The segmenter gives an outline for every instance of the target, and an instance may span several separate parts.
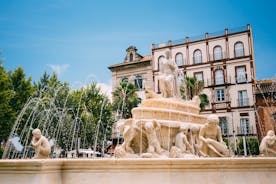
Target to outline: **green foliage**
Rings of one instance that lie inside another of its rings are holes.
[[[75,149],[76,145],[76,139],[79,138],[81,143],[80,148],[87,148],[95,146],[93,145],[98,145],[102,146],[106,145],[107,140],[111,137],[111,128],[114,121],[112,115],[112,107],[108,97],[100,93],[100,88],[96,87],[96,83],[92,83],[88,88],[84,88],[75,91],[71,91],[68,98],[68,102],[67,106],[70,110],[66,118],[63,129],[61,133],[61,139],[59,140],[59,144],[62,148],[66,150],[70,150],[69,145]],[[76,135],[73,137],[74,132]],[[75,131],[73,130],[75,125]],[[73,145],[71,144],[73,139]]]
[[[132,117],[131,110],[135,107],[137,107],[140,102],[141,104],[141,99],[137,96],[136,92],[138,91],[138,87],[137,89],[134,84],[125,82],[122,82],[116,87],[114,92],[113,93],[113,110],[120,114],[122,118],[127,119]]]
[[[23,107],[26,102],[30,96],[34,93],[35,89],[32,85],[31,82],[31,77],[30,77],[27,79],[25,79],[25,74],[22,68],[20,67],[18,67],[10,76],[12,84],[12,90],[14,91],[14,95],[12,99],[11,100],[11,105],[14,111],[15,109],[17,115]]]
[[[202,81],[198,81],[195,77],[186,77],[184,80],[184,86],[182,86],[180,87],[180,91],[182,98],[188,100],[192,100],[193,97],[197,95],[199,96],[201,101],[200,106],[200,107],[202,111],[205,107],[205,106],[209,104],[208,96],[205,94],[201,94],[202,91],[204,87],[204,83]]]
[[[81,138],[81,148],[87,148],[95,145],[104,146],[111,136],[112,125],[114,121],[112,114],[112,106],[108,97],[102,94],[96,84],[94,83],[85,88],[77,90],[70,90],[68,83],[59,81],[56,74],[49,75],[45,71],[38,82],[32,85],[30,77],[26,79],[25,73],[21,67],[17,68],[14,72],[5,71],[4,67],[0,66],[0,143],[7,140],[17,116],[21,114],[16,134],[22,135],[21,140],[27,140],[24,145],[29,145],[31,135],[27,133],[21,134],[22,129],[26,129],[28,133],[32,128],[38,127],[43,130],[43,134],[48,138],[55,138],[58,146],[65,150],[76,149],[76,142],[77,138]],[[22,110],[27,101],[36,103],[30,103],[30,107]],[[133,101],[130,98],[127,107]],[[130,94],[134,95],[131,91]]]
[[[2,147],[0,147],[0,157],[1,159],[4,151],[4,148]]]
[[[246,138],[246,142],[247,152],[248,155],[259,155],[259,143],[258,138]],[[238,140],[237,149],[237,154],[240,155],[244,155],[244,151],[243,140],[242,138]]]
[[[209,100],[207,95],[205,94],[200,94],[199,97],[201,102],[200,105],[200,109],[203,110],[204,110],[205,106],[208,105],[209,105]]]
[[[12,124],[15,118],[15,114],[16,115],[12,108],[10,103],[14,95],[14,91],[12,89],[12,84],[8,74],[2,66],[0,66],[0,144],[2,141],[6,141],[9,135],[9,133],[11,130],[13,124]]]

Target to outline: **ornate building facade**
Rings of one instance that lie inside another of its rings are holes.
[[[159,70],[159,62],[163,59],[165,51],[169,50],[173,59],[182,71],[185,77],[195,77],[204,83],[204,88],[203,93],[207,94],[210,102],[209,106],[205,107],[203,114],[217,113],[220,118],[220,125],[224,136],[243,135],[250,135],[255,136],[257,132],[256,129],[254,105],[254,93],[255,79],[254,56],[252,33],[250,25],[233,29],[225,29],[224,31],[202,35],[204,36],[193,38],[186,37],[184,40],[170,41],[166,43],[152,45],[153,71],[154,76],[158,76]],[[155,91],[159,91],[159,83],[154,77],[154,87]]]
[[[111,70],[112,74],[112,91],[114,91],[115,87],[122,81],[134,83],[136,87],[142,91],[145,87],[145,85],[153,86],[152,73],[152,66],[151,55],[149,55],[143,56],[138,53],[136,47],[132,46],[131,46],[126,49],[127,53],[123,62],[107,67]]]
[[[253,41],[252,36],[252,31],[250,25],[246,25],[235,29],[226,29],[222,31],[214,33],[206,33],[199,37],[187,37],[181,40],[171,41],[159,44],[152,44],[152,52],[151,56],[142,56],[138,54],[136,48],[132,46],[127,49],[127,54],[124,62],[110,66],[109,68],[112,72],[113,89],[119,82],[132,79],[135,82],[137,76],[141,76],[143,83],[142,87],[146,86],[151,86],[157,94],[159,90],[158,74],[159,76],[159,63],[165,56],[165,51],[170,51],[171,57],[177,64],[181,72],[180,78],[187,77],[194,77],[204,82],[204,88],[203,92],[208,96],[210,103],[201,113],[207,115],[213,113],[217,113],[220,118],[220,125],[222,130],[222,134],[226,137],[239,136],[257,136],[255,112],[254,106],[255,102],[254,94],[256,77],[255,73]]]

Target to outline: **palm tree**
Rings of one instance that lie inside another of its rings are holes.
[[[200,106],[201,110],[203,110],[205,106],[209,104],[208,96],[205,94],[201,94],[202,91],[204,87],[204,85],[203,81],[200,81],[198,80],[194,77],[187,77],[183,80],[185,81],[184,85],[180,87],[181,95],[183,99],[190,100],[195,96],[197,95],[199,96],[201,101]]]
[[[132,116],[131,112],[132,108],[139,106],[138,105],[141,101],[141,99],[137,96],[136,91],[138,91],[138,87],[137,89],[134,84],[126,82],[121,82],[115,89],[115,90],[113,93],[113,110],[117,111],[118,114],[120,114],[121,118],[127,119],[132,117]]]

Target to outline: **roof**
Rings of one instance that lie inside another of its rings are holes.
[[[274,79],[270,79],[258,80],[256,84],[257,84],[256,93],[256,94],[265,93],[276,92],[276,78],[272,78]]]
[[[108,67],[109,69],[121,66],[130,65],[139,63],[144,62],[151,61],[152,57],[151,55],[145,55],[147,56],[142,56],[143,58],[142,59],[138,61],[128,62],[124,62],[112,65]]]
[[[143,57],[140,61],[140,62],[152,60],[152,56],[151,55],[147,55]]]

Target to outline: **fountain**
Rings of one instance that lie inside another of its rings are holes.
[[[147,98],[143,100],[140,106],[132,110],[133,118],[122,121],[117,125],[124,138],[123,144],[116,147],[114,158],[73,158],[51,159],[6,159],[0,160],[0,178],[1,183],[42,184],[73,184],[77,183],[88,184],[95,182],[108,184],[115,183],[125,184],[132,183],[134,184],[143,183],[149,184],[154,183],[187,183],[192,184],[205,183],[209,184],[218,183],[232,184],[233,183],[269,184],[275,183],[276,161],[276,157],[254,157],[240,158],[231,156],[230,152],[222,141],[219,127],[217,125],[218,119],[216,115],[206,117],[199,114],[199,98],[195,97],[189,101],[181,100],[178,95],[176,87],[170,84],[176,81],[175,73],[166,68],[160,78],[162,95],[158,95],[148,89],[146,95]],[[262,149],[264,154],[275,145],[275,135],[269,134],[267,141],[263,143]],[[74,130],[79,127],[74,123]],[[97,134],[99,130],[97,126],[95,134]],[[100,126],[101,117],[97,125]],[[104,103],[102,103],[102,110],[104,107]],[[76,145],[70,145],[72,148]]]

